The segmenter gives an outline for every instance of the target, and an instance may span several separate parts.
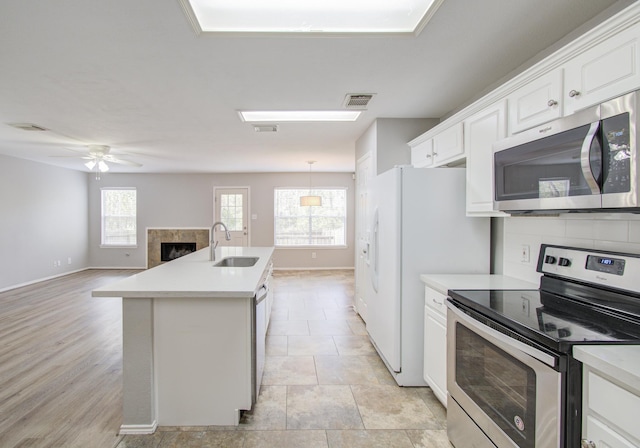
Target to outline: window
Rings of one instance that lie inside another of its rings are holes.
[[[225,223],[229,231],[242,231],[244,226],[243,217],[243,194],[232,194],[222,193],[220,196],[221,205],[220,206],[220,213],[221,221]]]
[[[316,246],[346,246],[346,215],[347,211],[346,198],[346,188],[334,189],[313,189],[310,194],[322,196],[322,206],[300,206],[300,196],[309,194],[309,189],[293,189],[277,188],[275,192],[274,204],[275,230],[274,240],[276,246],[285,247]]]
[[[101,189],[101,196],[102,233],[101,244],[104,246],[135,246],[137,242],[136,237],[137,232],[136,217],[136,188],[122,188],[120,189]]]

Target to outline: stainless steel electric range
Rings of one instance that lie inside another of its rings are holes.
[[[579,447],[581,442],[582,364],[572,357],[572,348],[578,344],[640,344],[640,255],[636,255],[550,245],[541,245],[537,269],[542,274],[539,290],[449,290],[448,305],[447,355],[448,379],[448,435],[455,448],[490,448],[517,447],[522,448]]]

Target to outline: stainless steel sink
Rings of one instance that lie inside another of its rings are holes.
[[[219,267],[250,267],[255,265],[259,259],[259,257],[243,257],[237,256],[239,257],[227,257],[218,262],[213,265]]]

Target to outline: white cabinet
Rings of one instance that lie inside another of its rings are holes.
[[[564,89],[565,115],[569,115],[576,111],[622,94],[640,88],[640,23],[616,34],[567,62],[565,66],[565,84]]]
[[[446,296],[431,288],[425,287],[424,333],[424,379],[431,388],[434,394],[446,408],[447,404],[446,369]]]
[[[433,156],[433,139],[429,139],[411,148],[411,162],[413,166],[418,168],[427,167],[431,167],[434,161]]]
[[[542,76],[520,88],[507,97],[508,105],[508,112],[509,134],[514,134],[560,117],[562,116],[562,93],[563,69],[557,69]]]
[[[466,168],[466,207],[467,215],[490,216],[502,216],[502,214],[493,210],[493,151],[492,144],[506,136],[506,124],[505,120],[506,106],[505,100],[499,102],[487,108],[465,120],[464,125],[465,146],[467,150]]]
[[[464,158],[465,152],[463,137],[463,123],[458,123],[445,129],[437,134],[433,138],[433,155],[434,165],[438,165],[450,163]]]
[[[628,448],[640,446],[640,428],[637,414],[640,409],[640,391],[631,391],[625,385],[606,375],[585,365],[584,369],[583,390],[583,423],[582,434],[583,440],[591,442],[591,447],[598,448]]]

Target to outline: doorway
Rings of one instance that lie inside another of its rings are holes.
[[[248,187],[238,187],[236,188],[214,188],[214,195],[215,200],[214,209],[214,221],[222,221],[227,227],[231,236],[231,240],[227,241],[224,234],[224,230],[219,225],[215,230],[215,240],[218,241],[220,246],[249,246],[249,237],[248,218],[249,214],[248,197],[249,191]]]

